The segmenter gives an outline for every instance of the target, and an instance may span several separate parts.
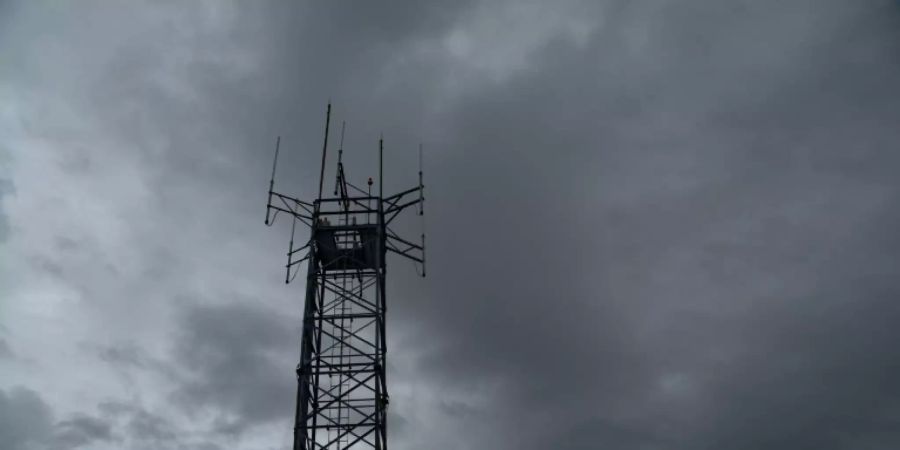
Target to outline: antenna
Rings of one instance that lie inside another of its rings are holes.
[[[346,177],[342,161],[343,145],[344,135],[346,122],[342,121],[341,136],[339,148],[339,155],[337,165],[336,182],[334,192],[336,198],[339,194],[342,201],[341,203],[345,211],[349,210],[349,202]],[[349,216],[345,216],[344,219],[349,220]]]
[[[269,214],[271,209],[268,205],[271,205],[272,198],[274,185],[274,178],[276,171],[277,161],[279,153],[280,143],[280,136],[278,136],[276,142],[276,147],[272,170],[268,195],[268,199],[266,214],[265,224],[270,226],[270,221]],[[272,219],[274,222],[274,217]]]
[[[422,231],[421,236],[421,254],[422,272],[421,276],[424,278],[426,274],[425,227],[424,208],[424,195],[423,172],[423,147],[421,143],[419,145],[419,192],[419,214],[421,218],[421,227]]]
[[[383,197],[383,133],[379,139],[379,197]]]
[[[338,166],[338,170],[336,176],[336,182],[334,191],[333,195],[336,196],[338,195],[338,189],[341,184],[342,172],[342,159],[343,145],[345,129],[346,122],[342,120],[341,134],[339,146]]]
[[[320,181],[319,186],[318,199],[321,200],[322,199],[322,195],[324,176],[325,165],[326,159],[328,138],[330,121],[331,105],[330,100],[327,107],[326,119],[326,123],[324,139],[322,155],[322,160],[320,174]]]
[[[291,231],[291,235],[289,243],[288,260],[286,267],[285,284],[289,284],[291,279],[290,275],[292,263],[292,258],[294,251],[293,245],[294,245],[295,230],[296,224],[296,217],[294,217],[292,221]]]
[[[278,136],[276,142],[276,148],[273,163],[272,172],[270,180],[270,191],[272,190],[274,183],[274,177],[276,172],[277,162],[278,157],[280,148],[280,136]]]
[[[342,153],[345,130],[346,121],[342,121],[341,136],[339,146],[339,163],[341,159],[340,156]]]
[[[419,197],[420,201],[419,210],[419,216],[424,215],[424,204],[423,181],[423,147],[421,143],[419,145],[419,169],[418,173],[419,179]]]

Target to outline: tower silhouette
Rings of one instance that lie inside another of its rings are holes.
[[[307,262],[306,290],[302,328],[300,359],[296,372],[298,382],[293,445],[294,450],[366,448],[387,450],[387,410],[389,402],[386,375],[386,255],[390,252],[409,259],[422,267],[421,276],[425,277],[425,241],[424,226],[419,244],[400,237],[389,225],[405,211],[413,207],[420,216],[424,215],[424,189],[421,165],[421,145],[419,149],[419,182],[417,186],[387,197],[383,195],[383,139],[379,139],[378,195],[372,193],[373,180],[369,177],[366,190],[351,183],[346,176],[342,159],[344,127],[342,125],[335,186],[332,197],[323,197],[325,165],[327,157],[331,108],[328,104],[317,199],[309,202],[273,191],[280,142],[278,137],[269,189],[265,224],[271,226],[280,213],[289,215],[292,223],[285,282],[289,283],[295,278],[302,262]],[[309,240],[295,249],[294,240],[297,222],[307,225],[310,230]]]

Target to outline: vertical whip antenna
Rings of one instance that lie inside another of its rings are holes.
[[[421,248],[422,270],[422,277],[426,277],[426,263],[425,240],[425,229],[424,206],[424,195],[423,172],[423,147],[421,143],[419,145],[419,173],[418,171],[419,179],[419,214],[421,218],[421,226],[422,230],[421,237]]]
[[[419,214],[420,216],[424,215],[424,211],[423,174],[423,147],[421,143],[419,145],[419,169],[418,173],[419,179],[419,198],[420,202],[419,207]]]
[[[273,165],[268,194],[268,198],[265,223],[266,225],[270,225],[270,216],[269,216],[271,208],[272,198],[274,187],[274,178],[276,171],[277,161],[279,153],[280,143],[280,136],[278,136],[276,142],[276,147]]]
[[[379,197],[383,197],[383,133],[379,139]]]
[[[327,107],[326,118],[326,123],[324,139],[320,175],[320,181],[319,186],[318,199],[321,200],[322,198],[322,194],[324,178],[324,174],[326,158],[328,138],[330,121],[331,105],[330,100]]]
[[[341,134],[337,166],[336,181],[334,192],[335,198],[339,195],[342,200],[341,204],[345,212],[349,211],[350,203],[348,197],[346,177],[342,161],[343,145],[344,135],[346,122],[342,120]],[[349,216],[345,215],[344,219],[349,221]]]
[[[342,121],[341,134],[339,144],[339,150],[338,157],[336,178],[336,182],[333,195],[337,197],[339,188],[342,182],[342,162],[343,144],[344,138],[346,121]]]
[[[341,161],[341,157],[343,146],[344,136],[345,132],[345,128],[346,122],[342,120],[341,134],[339,146],[339,162]]]
[[[288,262],[286,266],[285,284],[289,284],[291,279],[290,274],[292,264],[293,266],[292,260],[294,249],[293,247],[294,241],[296,222],[296,217],[294,217],[292,221],[291,234],[289,245],[289,249],[287,254],[288,258]]]

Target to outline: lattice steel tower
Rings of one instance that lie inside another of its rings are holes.
[[[278,137],[268,195],[266,225],[272,225],[279,213],[290,214],[292,223],[285,280],[288,284],[296,275],[302,262],[308,262],[300,357],[296,372],[298,381],[293,450],[368,448],[387,450],[386,414],[389,400],[386,379],[386,296],[385,285],[387,252],[392,252],[412,260],[422,268],[420,275],[425,276],[425,236],[423,227],[420,243],[414,243],[400,237],[389,227],[393,220],[410,207],[414,207],[423,216],[424,194],[421,165],[421,148],[418,186],[388,197],[383,196],[383,140],[379,139],[378,195],[372,195],[372,178],[365,190],[347,181],[342,160],[344,129],[342,125],[334,193],[332,197],[322,198],[331,111],[330,103],[327,111],[318,196],[312,203],[273,191],[280,141]],[[297,221],[307,225],[311,231],[309,240],[298,248],[293,247]]]

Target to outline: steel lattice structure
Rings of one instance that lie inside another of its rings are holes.
[[[372,196],[372,178],[368,179],[368,189],[364,190],[346,181],[342,159],[344,130],[342,126],[334,197],[322,198],[331,109],[328,104],[318,198],[310,203],[274,191],[274,180],[280,142],[278,138],[268,194],[266,224],[271,226],[280,212],[291,216],[292,224],[286,271],[287,284],[295,277],[302,262],[308,262],[300,358],[296,372],[298,381],[293,450],[367,448],[387,450],[386,414],[389,400],[386,376],[385,281],[387,252],[396,253],[421,265],[425,276],[425,231],[418,244],[402,238],[390,228],[390,223],[411,206],[423,216],[424,194],[421,166],[421,148],[418,186],[388,197],[382,195],[383,140],[379,140],[379,193]],[[310,240],[298,248],[294,248],[294,233],[298,221],[310,227]]]

